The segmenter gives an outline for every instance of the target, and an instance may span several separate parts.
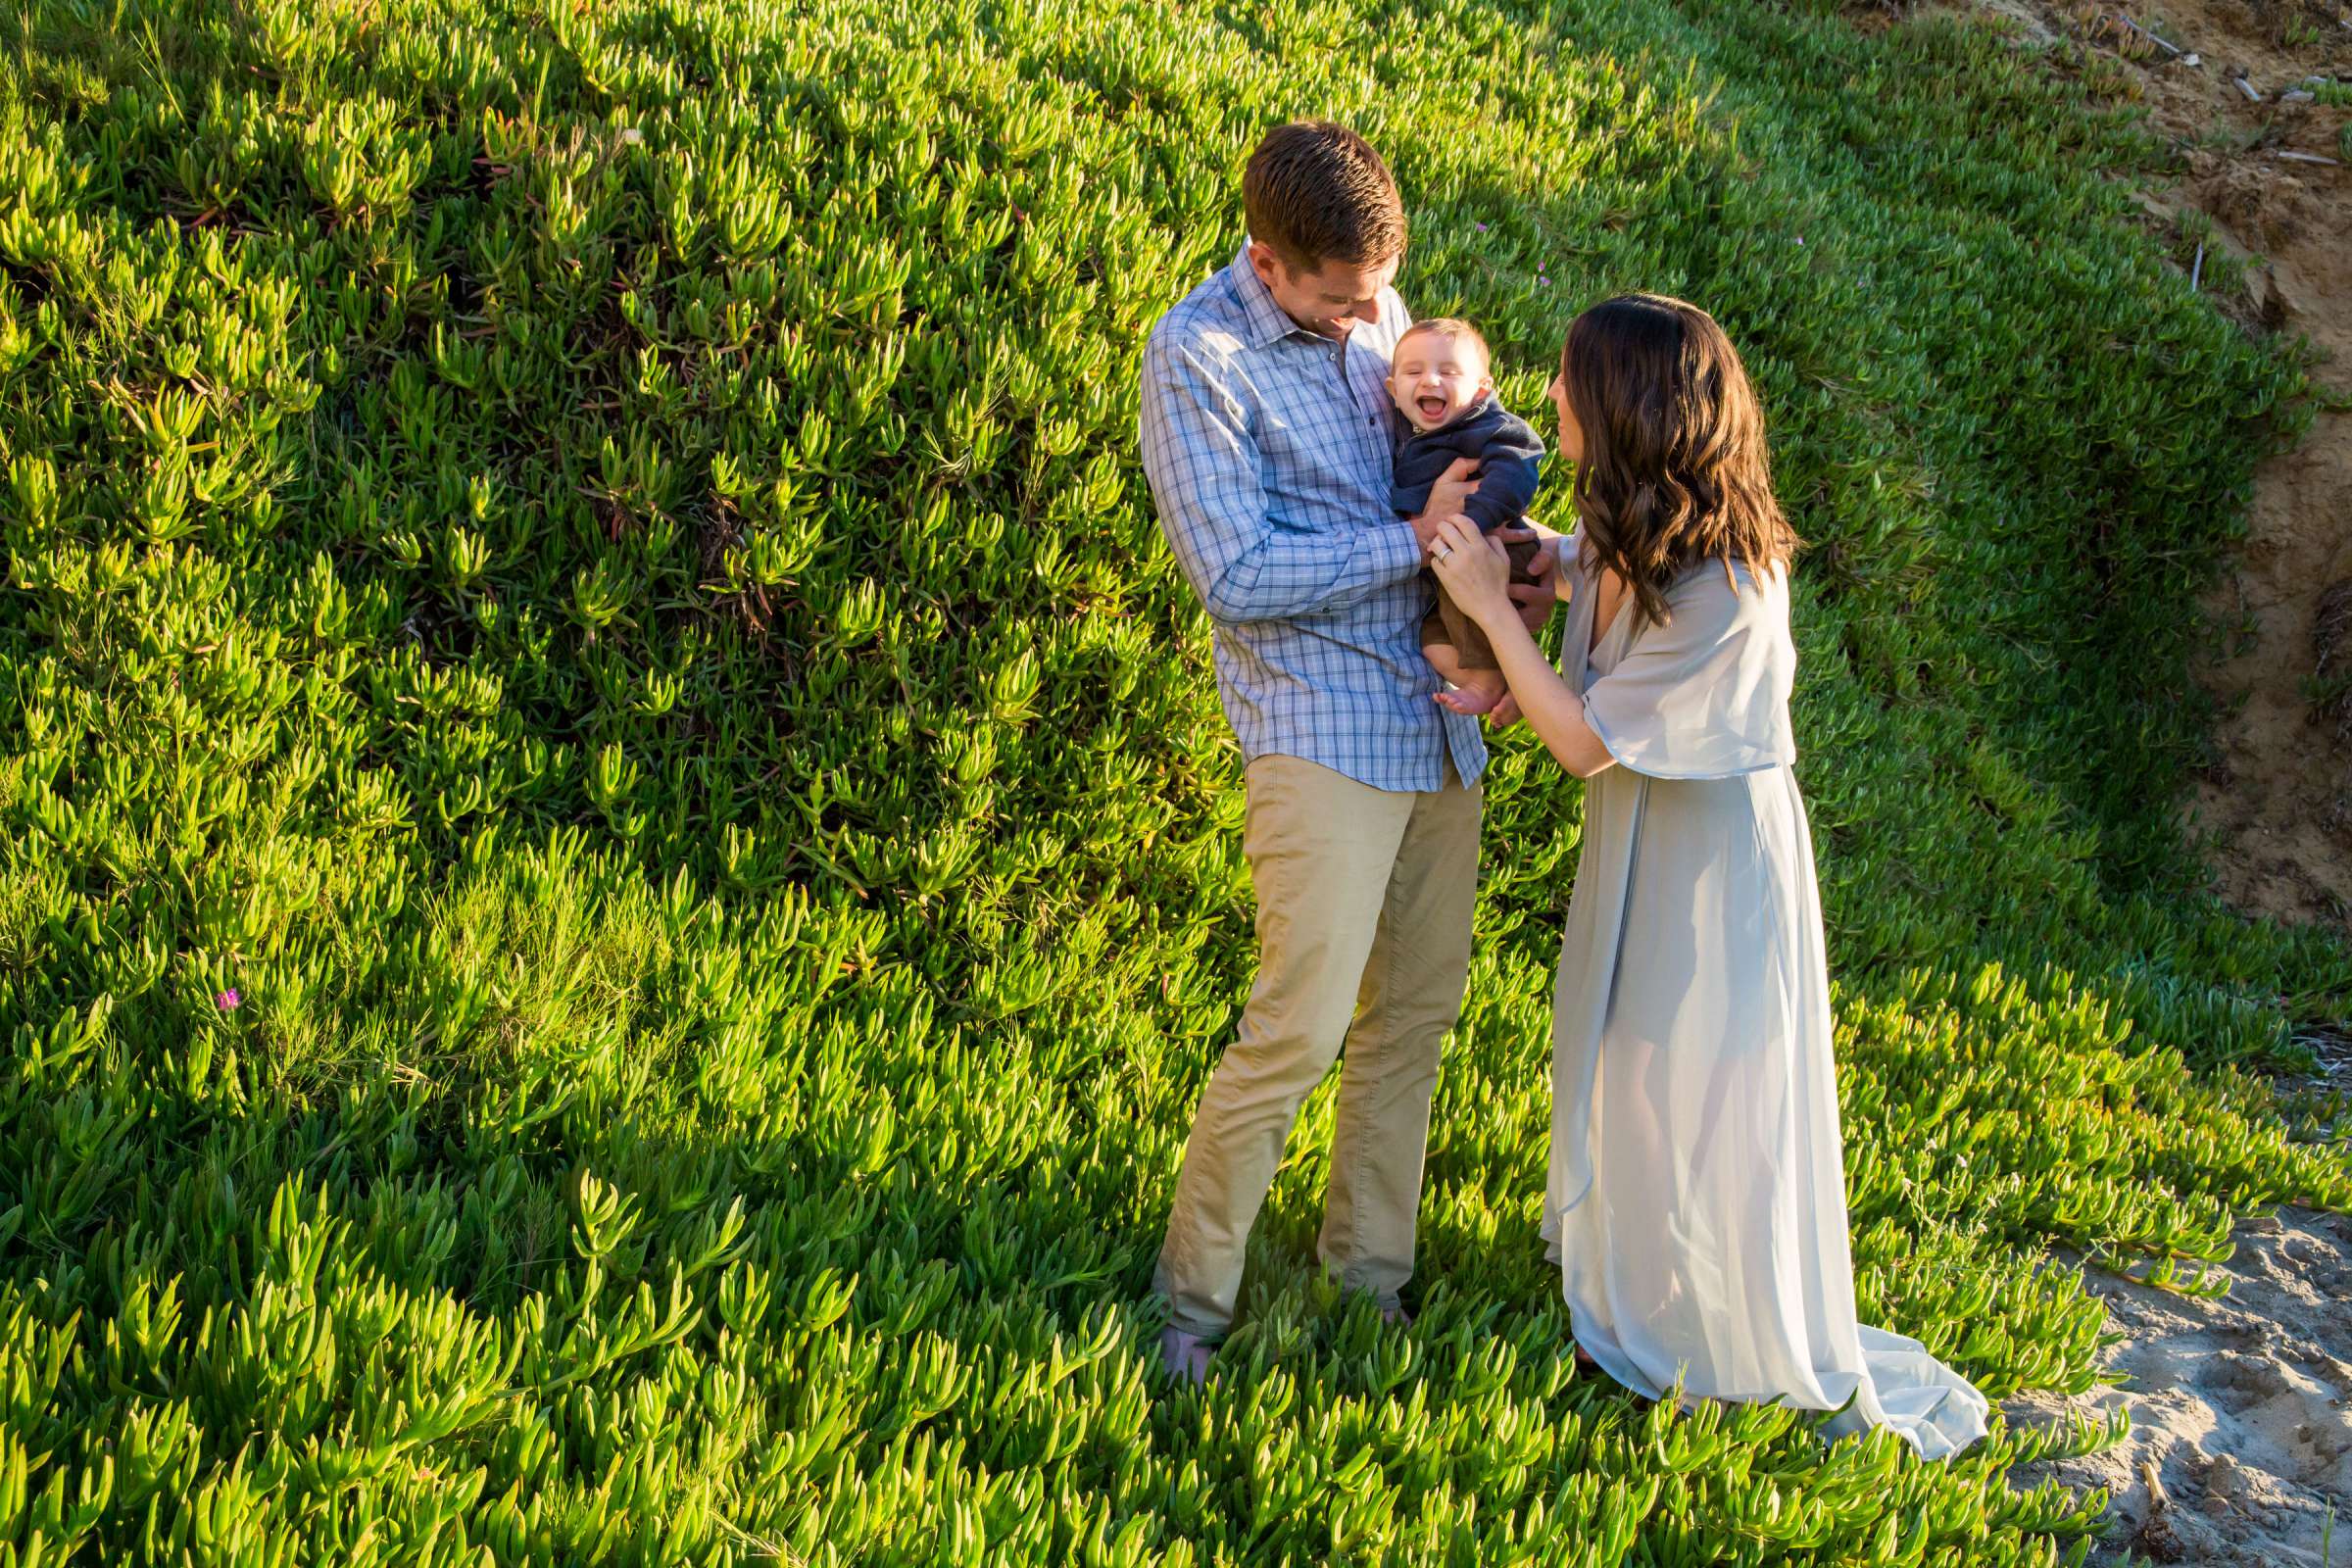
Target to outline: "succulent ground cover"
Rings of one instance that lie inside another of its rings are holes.
[[[1238,246],[1238,163],[1270,120],[1332,113],[1389,152],[1411,204],[1408,302],[1484,324],[1511,405],[1531,413],[1572,310],[1629,285],[1698,299],[1741,343],[1775,418],[1781,487],[1811,546],[1798,576],[1799,728],[1830,922],[1861,1306],[2004,1393],[2089,1385],[2100,1314],[2049,1245],[2189,1291],[2249,1208],[2352,1201],[2331,1105],[2281,1092],[2297,1028],[2352,1010],[2352,956],[2215,906],[2171,814],[2208,720],[2183,666],[2255,459],[2304,418],[2300,368],[2238,335],[2131,225],[2110,173],[2158,154],[1961,25],[1928,19],[1863,37],[1827,6],[1367,0],[1290,7],[484,0],[32,1],[0,31],[0,1563],[2046,1563],[2082,1547],[2098,1499],[2010,1487],[2012,1461],[2103,1436],[2007,1431],[1951,1465],[1923,1467],[1883,1436],[1824,1452],[1787,1412],[1671,1414],[1577,1372],[1535,1229],[1545,1144],[1548,964],[1578,843],[1579,790],[1517,737],[1493,772],[1478,962],[1435,1115],[1416,1325],[1400,1333],[1317,1281],[1310,1258],[1330,1103],[1313,1100],[1260,1227],[1243,1326],[1202,1393],[1159,1382],[1145,1286],[1194,1098],[1243,1001],[1251,962],[1238,762],[1212,698],[1203,622],[1160,546],[1133,450],[1136,353],[1153,317]]]

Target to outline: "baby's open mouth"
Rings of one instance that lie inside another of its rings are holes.
[[[1447,411],[1448,401],[1440,397],[1424,396],[1417,400],[1418,409],[1424,418],[1433,421],[1443,417]]]

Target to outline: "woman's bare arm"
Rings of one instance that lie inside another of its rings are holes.
[[[1582,698],[1563,681],[1526,627],[1508,594],[1508,560],[1500,544],[1482,536],[1466,518],[1453,517],[1442,524],[1432,546],[1432,567],[1458,607],[1484,629],[1521,714],[1563,767],[1579,778],[1589,778],[1614,764],[1612,757],[1588,721]]]

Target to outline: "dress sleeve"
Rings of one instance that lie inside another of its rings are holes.
[[[1638,627],[1631,646],[1610,672],[1592,681],[1584,694],[1587,720],[1618,765],[1648,776],[1671,779],[1729,778],[1794,761],[1795,754],[1788,705],[1795,663],[1789,624],[1786,565],[1776,564],[1761,583],[1736,566],[1737,591],[1718,561],[1692,567],[1666,595],[1670,621]]]

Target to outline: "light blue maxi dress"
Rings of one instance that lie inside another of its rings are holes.
[[[1657,1398],[1680,1377],[1687,1395],[1844,1410],[1832,1434],[1889,1425],[1928,1458],[1948,1456],[1984,1435],[1987,1403],[1978,1390],[1913,1340],[1856,1323],[1822,923],[1807,818],[1796,784],[1788,700],[1794,667],[1785,568],[1760,583],[1716,562],[1690,569],[1668,591],[1669,622],[1642,626],[1630,600],[1595,647],[1591,640],[1596,586],[1570,547],[1562,568],[1576,573],[1560,668],[1616,763],[1587,783],[1583,842],[1555,988],[1553,1137],[1543,1232],[1559,1263],[1577,1343],[1622,1385]]]

